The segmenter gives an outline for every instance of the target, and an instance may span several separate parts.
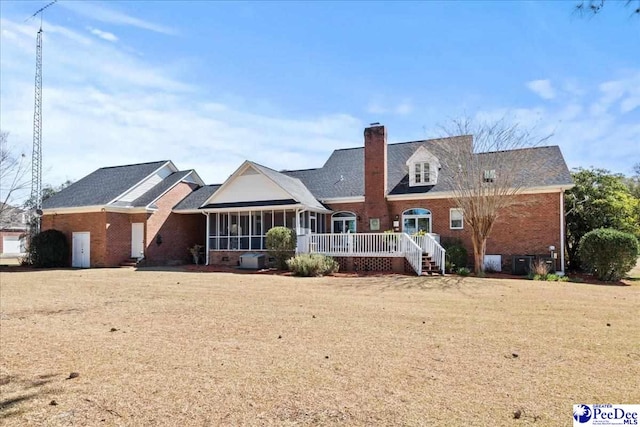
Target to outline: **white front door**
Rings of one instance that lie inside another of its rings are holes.
[[[90,268],[90,232],[72,232],[72,267],[79,268]]]
[[[144,223],[132,223],[131,244],[131,258],[144,258]]]

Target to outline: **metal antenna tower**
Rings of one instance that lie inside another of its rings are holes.
[[[37,33],[36,53],[35,92],[34,110],[33,131],[32,165],[31,199],[34,204],[33,208],[36,214],[32,223],[32,236],[38,233],[40,229],[40,217],[42,205],[42,43],[42,36],[43,32],[42,23],[42,16],[44,10],[54,4],[58,0],[55,0],[34,13],[29,19],[36,17],[39,13],[41,18],[40,27]]]

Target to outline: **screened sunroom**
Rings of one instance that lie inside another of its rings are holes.
[[[259,207],[249,210],[207,212],[208,224],[207,230],[208,242],[208,250],[232,251],[237,250],[266,250],[266,234],[272,227],[283,226],[295,230],[297,235],[315,233],[326,233],[326,214],[302,209],[270,209],[266,207]]]

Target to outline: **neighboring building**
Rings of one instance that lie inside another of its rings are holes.
[[[472,136],[464,136],[387,145],[385,127],[373,126],[366,129],[364,147],[335,150],[321,169],[277,171],[247,160],[222,184],[195,188],[200,182],[195,180],[166,200],[162,215],[172,218],[172,236],[180,235],[181,242],[205,244],[208,264],[237,265],[243,253],[265,251],[265,233],[273,226],[283,225],[298,231],[298,252],[319,252],[336,256],[344,269],[375,270],[414,270],[420,273],[427,266],[443,267],[440,239],[461,239],[471,252],[470,235],[464,223],[464,213],[457,209],[445,179],[449,171],[442,169],[441,162],[447,154],[442,147],[447,144],[465,144],[471,150]],[[520,177],[524,189],[519,197],[526,202],[499,218],[487,243],[487,253],[505,268],[510,268],[513,255],[549,256],[551,246],[559,255],[555,268],[563,272],[564,218],[563,194],[573,183],[559,148],[553,146],[526,149],[529,167]],[[117,169],[137,171],[145,177],[122,184],[120,189],[99,202],[83,202],[107,213],[129,202],[129,216],[143,204],[127,194],[135,190],[137,198],[143,195],[140,185],[152,172],[143,173],[144,165],[131,165],[118,168],[105,168],[97,171],[45,202],[43,228],[59,228],[64,224],[64,232],[81,231],[87,214],[73,199],[84,191],[79,184],[88,179],[92,189],[114,186],[111,180],[120,175],[107,171]],[[169,258],[153,244],[154,232],[146,232],[142,254],[151,262],[165,262]],[[96,238],[96,245],[125,247],[132,241],[124,235],[101,232],[102,240]],[[505,157],[501,152],[479,154],[499,166]],[[123,255],[121,249],[118,256],[105,257],[91,266],[112,265]],[[105,176],[99,181],[91,177],[99,172]],[[414,237],[419,230],[428,233],[426,237]],[[144,211],[150,220],[157,214]],[[129,217],[129,223],[143,220]]]
[[[14,258],[23,255],[26,251],[26,241],[25,234],[27,230],[27,213],[22,209],[12,206],[4,205],[0,217],[0,257],[5,258]]]

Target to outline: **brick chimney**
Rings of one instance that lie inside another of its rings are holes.
[[[389,212],[386,199],[387,183],[387,150],[386,131],[385,127],[377,123],[373,123],[370,127],[364,129],[364,191],[365,195],[364,212],[364,231],[381,232],[391,228],[389,216]],[[370,219],[378,219],[380,224],[380,230],[371,230],[370,225]]]

